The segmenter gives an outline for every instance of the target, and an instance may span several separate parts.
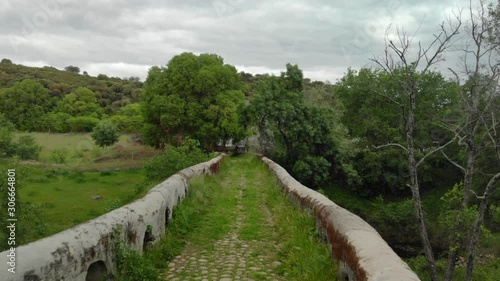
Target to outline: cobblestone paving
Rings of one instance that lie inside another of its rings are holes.
[[[283,277],[276,274],[276,268],[281,264],[276,255],[278,249],[273,235],[267,239],[253,240],[241,240],[238,234],[245,217],[245,210],[241,203],[245,188],[256,188],[247,186],[246,182],[243,179],[240,184],[240,189],[238,197],[237,218],[227,235],[220,240],[214,241],[213,246],[195,246],[189,243],[186,245],[185,250],[168,264],[168,269],[163,276],[164,280],[180,281],[199,280],[205,281],[212,280],[222,281],[241,280],[284,280]],[[271,214],[265,205],[261,206],[268,217],[266,227],[272,228],[273,220]]]

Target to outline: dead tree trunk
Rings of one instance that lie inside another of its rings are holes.
[[[420,88],[418,76],[427,73],[431,66],[442,60],[442,55],[451,45],[451,40],[458,32],[461,25],[460,15],[456,15],[457,24],[453,24],[450,19],[446,28],[444,22],[441,26],[441,32],[435,36],[434,41],[426,48],[422,47],[419,42],[415,60],[411,60],[409,52],[413,38],[409,36],[403,31],[398,29],[397,38],[399,43],[395,43],[391,40],[386,39],[386,44],[385,55],[380,59],[373,58],[373,61],[385,71],[390,74],[393,78],[400,86],[404,94],[406,101],[402,104],[397,104],[404,108],[406,103],[408,107],[408,112],[402,112],[403,116],[407,123],[405,124],[406,144],[402,144],[392,143],[378,147],[396,146],[401,147],[408,153],[408,166],[410,177],[410,186],[414,203],[415,214],[419,224],[419,232],[432,281],[438,281],[434,256],[425,221],[425,216],[422,207],[418,177],[418,167],[424,162],[426,158],[450,144],[453,140],[432,150],[417,161],[415,153],[415,138],[416,122],[415,111],[417,107],[417,94]],[[405,74],[403,78],[397,78],[397,73],[402,70]]]
[[[489,182],[482,197],[483,198],[480,204],[479,209],[478,217],[474,225],[468,247],[468,251],[466,260],[467,262],[465,281],[469,281],[472,280],[472,275],[474,267],[475,254],[477,246],[480,236],[480,230],[482,225],[484,221],[484,215],[487,209],[488,203],[489,205],[489,200],[495,189],[496,184],[500,181],[500,173],[497,173]]]

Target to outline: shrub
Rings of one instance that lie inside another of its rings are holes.
[[[68,122],[68,120],[73,117],[69,114],[60,112],[53,113],[55,112],[51,112],[42,117],[43,122],[42,123],[42,128],[39,128],[49,132],[62,133],[66,133],[70,131],[70,126]]]
[[[295,163],[292,170],[295,176],[296,175],[298,180],[307,186],[318,188],[328,183],[330,179],[330,171],[331,163],[324,158],[320,157],[307,156],[303,159],[296,162]]]
[[[34,159],[38,159],[40,151],[41,151],[42,147],[36,144],[36,143],[35,139],[31,136],[27,135],[22,135],[24,136],[20,136],[16,143],[14,145],[15,155],[19,156],[22,160]]]
[[[99,119],[93,117],[81,116],[77,116],[79,117],[74,117],[69,119],[68,122],[72,132],[91,132],[95,126],[99,123]]]
[[[201,150],[199,141],[188,138],[182,146],[176,147],[171,146],[167,147],[163,153],[155,157],[144,165],[144,173],[148,180],[162,180],[167,178],[180,170],[199,163],[209,160],[211,156]]]
[[[94,127],[93,132],[91,136],[94,141],[98,146],[103,147],[110,146],[117,142],[119,139],[119,134],[117,129],[115,125],[108,121],[102,121]]]
[[[3,124],[0,128],[0,157],[7,157],[11,156],[14,152],[14,150],[12,140],[12,133],[11,133],[14,129],[14,125],[9,121],[5,118],[3,114],[0,114],[0,124]]]
[[[114,241],[117,269],[118,269],[119,280],[124,281],[134,281],[138,280],[147,281],[156,281],[159,277],[159,273],[157,269],[148,262],[145,258],[129,248],[119,237],[121,230],[121,225],[115,229],[113,235]]]
[[[50,156],[53,162],[57,164],[62,164],[66,163],[67,158],[68,154],[68,150],[64,148],[60,148],[62,149],[56,149],[51,152]]]

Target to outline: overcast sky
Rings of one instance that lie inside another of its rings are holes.
[[[36,66],[50,65],[61,69],[69,65],[77,66],[91,75],[104,74],[121,77],[138,76],[143,80],[147,75],[147,70],[154,65],[165,65],[172,56],[188,51],[195,53],[216,53],[240,70],[253,73],[278,73],[284,69],[287,62],[298,64],[306,76],[314,80],[327,80],[334,82],[345,73],[348,67],[359,68],[371,65],[369,58],[382,53],[385,30],[389,25],[403,27],[412,33],[420,26],[416,39],[425,43],[433,39],[432,34],[438,30],[438,26],[455,8],[467,6],[468,0],[426,0],[422,1],[406,0],[274,0],[270,1],[256,0],[165,0],[1,0],[0,5],[0,58],[9,58],[15,63]]]

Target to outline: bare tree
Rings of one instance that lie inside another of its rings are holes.
[[[417,101],[422,74],[431,71],[431,67],[443,60],[443,55],[453,44],[453,39],[458,34],[461,24],[461,17],[459,12],[454,18],[440,24],[440,31],[434,35],[434,39],[426,48],[419,42],[414,44],[415,35],[409,35],[403,30],[398,28],[394,42],[386,33],[386,45],[384,55],[372,59],[377,65],[390,75],[399,86],[406,102],[401,104],[395,101],[402,109],[402,114],[405,120],[405,134],[406,144],[394,143],[381,146],[379,148],[390,146],[402,147],[408,157],[407,163],[409,172],[410,182],[409,186],[411,190],[415,211],[419,224],[419,231],[426,259],[428,263],[431,280],[438,281],[433,251],[430,243],[420,196],[420,188],[418,176],[418,167],[431,155],[441,150],[454,141],[454,138],[444,144],[426,150],[426,154],[417,160],[415,144],[416,116]]]
[[[466,31],[469,38],[466,46],[461,50],[463,54],[461,58],[462,66],[460,71],[449,70],[454,74],[461,98],[462,108],[464,112],[463,117],[460,121],[463,125],[460,130],[452,129],[465,152],[464,164],[460,164],[444,153],[445,158],[464,173],[463,184],[463,193],[454,228],[456,234],[452,240],[448,255],[448,262],[444,280],[453,280],[457,257],[462,245],[466,244],[467,252],[467,268],[465,280],[471,280],[474,264],[476,248],[479,240],[480,230],[492,194],[500,178],[500,167],[489,171],[490,177],[481,197],[474,190],[477,185],[477,174],[481,173],[484,179],[484,167],[478,163],[480,158],[486,155],[495,155],[497,160],[500,160],[499,148],[499,124],[498,120],[500,111],[498,107],[498,85],[500,77],[500,38],[498,34],[500,17],[494,18],[495,14],[492,5],[489,11],[485,3],[481,0],[477,9],[473,9],[472,0],[469,5],[469,20]],[[470,203],[472,194],[480,201],[477,218],[470,233],[463,235],[466,228],[462,217],[464,210]],[[463,240],[469,238],[468,242]],[[500,9],[498,5],[496,10]]]

